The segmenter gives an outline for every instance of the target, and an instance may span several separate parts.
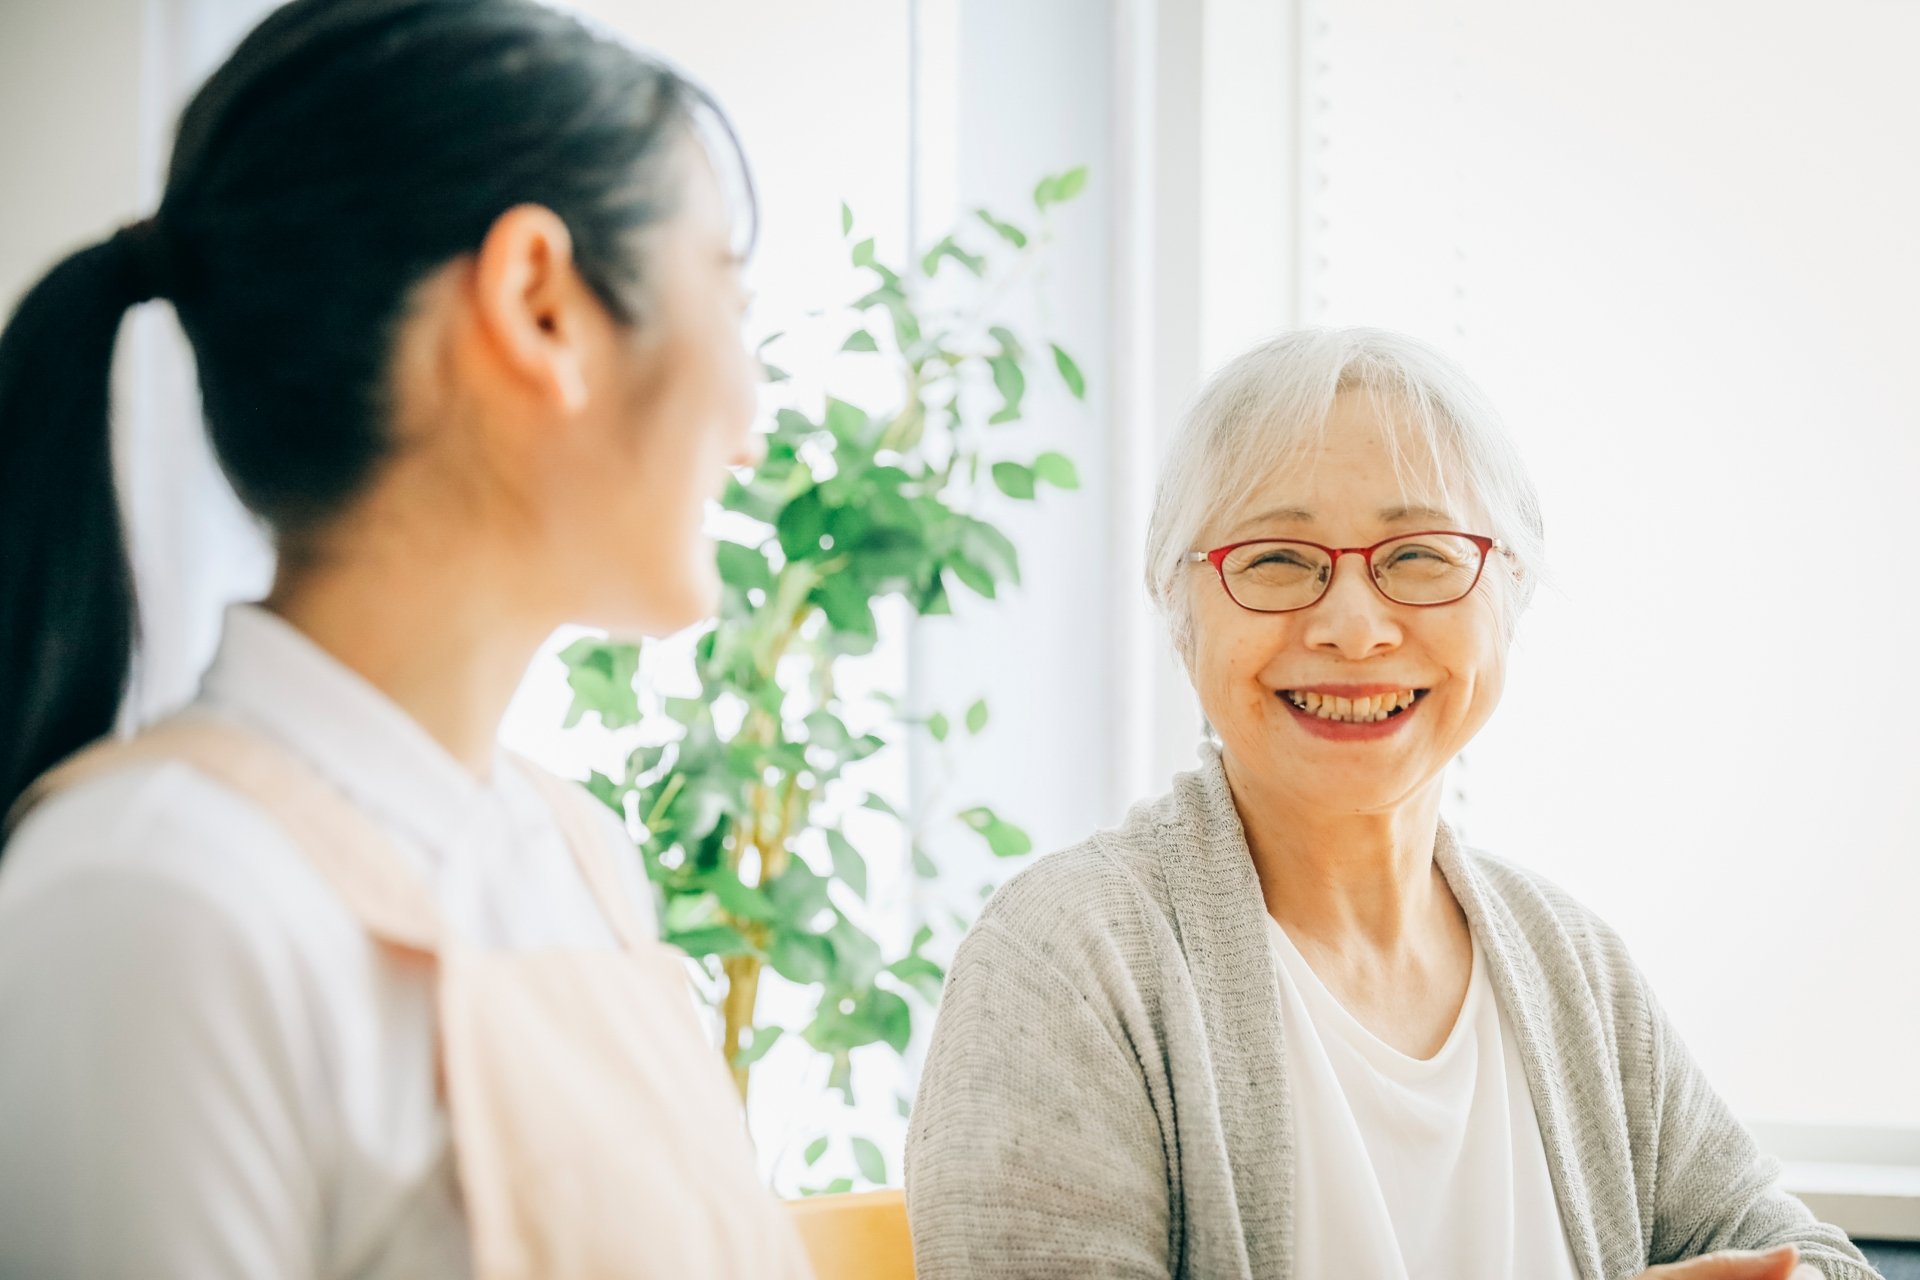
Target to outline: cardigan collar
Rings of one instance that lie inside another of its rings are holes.
[[[1136,810],[1120,834],[1158,851],[1177,935],[1203,1012],[1250,1275],[1280,1275],[1292,1253],[1292,1207],[1295,1157],[1279,1007],[1279,986],[1267,934],[1263,894],[1219,751],[1203,748],[1201,767],[1176,777],[1173,792],[1162,802]],[[1436,834],[1434,858],[1489,963],[1489,979],[1513,1029],[1535,1107],[1559,1204],[1584,1203],[1588,1199],[1572,1144],[1574,1123],[1551,1083],[1562,1075],[1556,1054],[1555,1019],[1591,1013],[1556,1002],[1517,922],[1443,820]],[[1607,1274],[1592,1222],[1578,1215],[1565,1222],[1577,1264],[1589,1279]]]

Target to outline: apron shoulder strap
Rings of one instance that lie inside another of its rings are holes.
[[[7,830],[15,828],[33,806],[85,780],[137,763],[181,763],[250,801],[281,825],[369,933],[382,942],[418,952],[435,953],[442,935],[441,917],[426,883],[380,828],[311,768],[266,734],[204,715],[184,715],[153,726],[132,739],[105,741],[86,748],[44,775],[27,790],[8,816]]]
[[[642,923],[628,893],[603,832],[603,821],[596,811],[600,803],[578,783],[560,777],[517,754],[512,759],[535,784],[556,819],[586,883],[621,944],[630,951],[641,951],[657,940]]]

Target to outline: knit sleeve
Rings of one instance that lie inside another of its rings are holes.
[[[1779,1186],[1779,1163],[1763,1153],[1706,1079],[1636,970],[1635,977],[1651,1031],[1651,1084],[1655,1107],[1651,1262],[1671,1262],[1722,1249],[1764,1250],[1788,1243],[1798,1246],[1802,1261],[1831,1280],[1879,1280],[1877,1274],[1839,1228],[1817,1220],[1803,1203]]]
[[[944,994],[907,1139],[906,1185],[917,1272],[925,1280],[982,1277],[1166,1279],[1170,1273],[1169,1177],[1161,1132],[1136,1055],[1058,968],[995,920],[985,920],[962,943]]]

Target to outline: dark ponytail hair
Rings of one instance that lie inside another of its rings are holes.
[[[520,203],[544,204],[568,225],[581,275],[619,321],[639,324],[647,276],[636,230],[675,212],[680,176],[669,160],[678,138],[714,132],[743,184],[747,174],[730,126],[708,94],[664,64],[532,0],[296,0],[267,17],[199,91],[183,114],[158,213],[59,263],[23,297],[0,339],[0,815],[45,768],[112,729],[131,671],[138,613],[110,458],[109,375],[116,333],[127,309],[154,296],[171,300],[193,349],[213,449],[237,494],[287,542],[317,528],[363,490],[389,450],[389,354],[412,287],[446,262],[475,251],[499,214]]]

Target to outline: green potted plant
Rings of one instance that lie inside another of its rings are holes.
[[[977,734],[989,715],[985,702],[908,717],[885,700],[860,729],[843,693],[842,665],[871,651],[878,635],[875,608],[895,598],[924,618],[948,613],[956,589],[990,599],[1020,578],[1017,548],[990,518],[998,507],[1079,486],[1074,465],[1064,454],[1023,449],[1018,428],[1036,365],[1082,399],[1087,388],[1076,362],[1056,343],[1029,343],[995,314],[1050,238],[1053,211],[1084,189],[1084,167],[1041,180],[1024,226],[979,209],[965,232],[945,236],[909,267],[885,264],[843,204],[841,214],[852,263],[872,286],[848,308],[844,357],[891,362],[896,396],[878,411],[830,396],[813,413],[791,404],[778,410],[763,463],[730,484],[722,503],[746,535],[718,543],[723,605],[694,648],[698,695],[663,699],[660,713],[673,722],[670,740],[632,748],[618,772],[592,774],[588,786],[633,827],[650,877],[664,896],[663,936],[704,967],[719,1011],[722,1046],[744,1100],[755,1065],[782,1036],[797,1034],[832,1063],[828,1082],[852,1100],[851,1053],[873,1045],[904,1054],[915,1027],[915,1009],[935,1003],[945,972],[925,951],[934,934],[924,927],[903,952],[890,955],[846,908],[868,894],[867,859],[842,828],[848,804],[874,809],[900,824],[916,875],[942,874],[919,838],[928,822],[955,820],[977,832],[997,856],[1029,853],[1027,835],[987,804],[905,819],[882,797],[846,786],[848,768],[896,745],[911,728],[945,742],[959,724]],[[568,725],[591,713],[614,731],[642,725],[638,646],[586,637],[563,652],[574,697]],[[810,1018],[790,1029],[759,1019],[760,980],[767,969],[818,994]],[[853,1141],[862,1176],[883,1183],[885,1166],[872,1142]],[[928,302],[928,284],[941,278],[946,305]],[[824,1137],[806,1148],[809,1166],[825,1148]],[[768,363],[769,381],[787,383],[787,373]]]

